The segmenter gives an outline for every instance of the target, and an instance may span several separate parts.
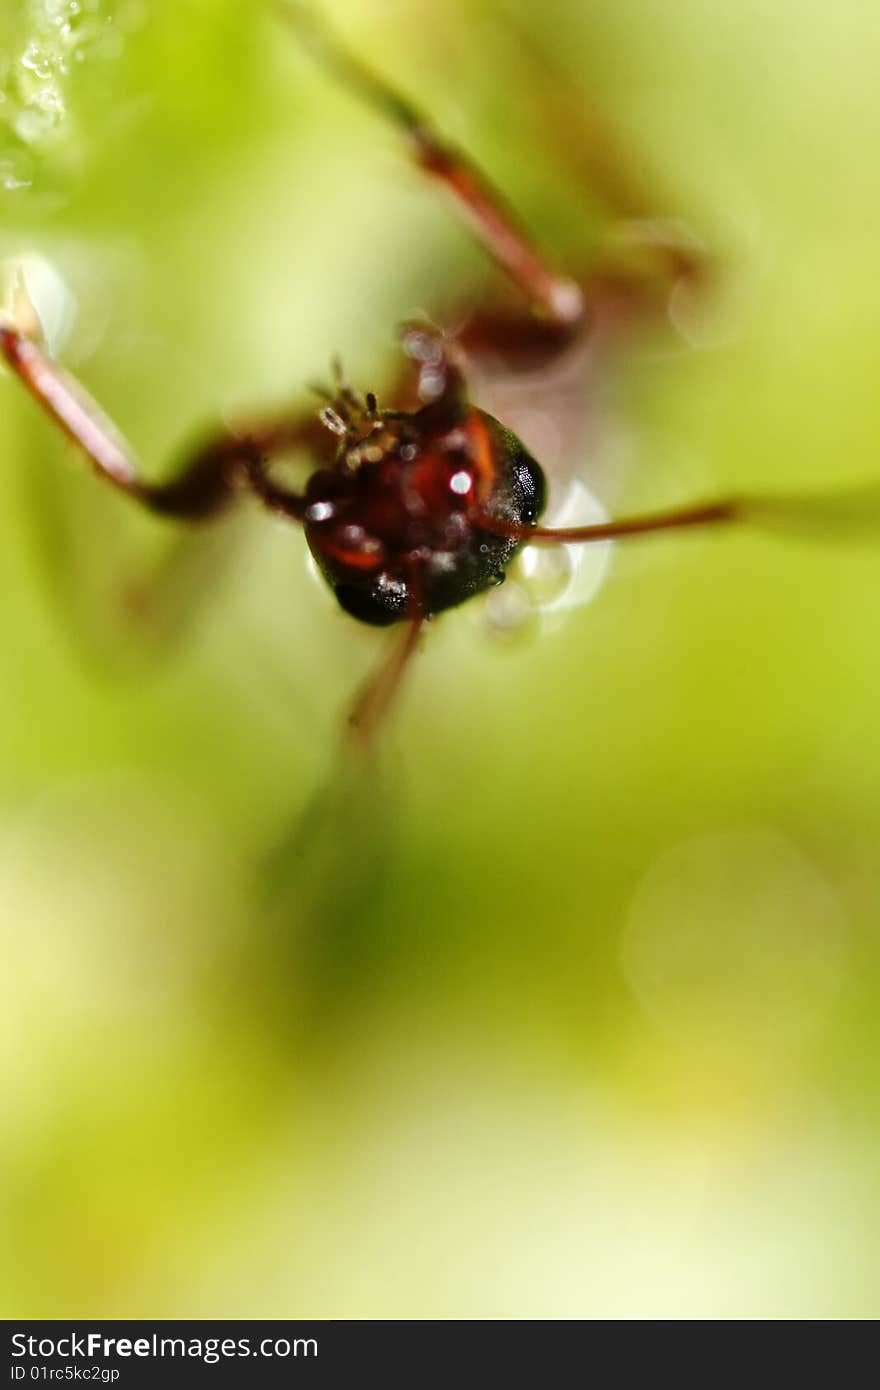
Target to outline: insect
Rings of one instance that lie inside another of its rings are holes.
[[[469,369],[488,357],[534,366],[558,360],[602,325],[604,314],[639,311],[667,297],[673,285],[698,287],[708,272],[703,257],[689,241],[661,233],[646,243],[642,266],[629,277],[593,274],[571,279],[557,271],[486,177],[464,153],[447,143],[423,114],[341,46],[320,21],[296,3],[283,9],[302,40],[330,73],[400,128],[418,165],[443,188],[504,275],[516,298],[476,310],[454,336],[428,323],[408,323],[402,333],[403,352],[408,365],[390,404],[354,392],[339,367],[320,413],[302,412],[226,433],[203,444],[173,481],[157,485],[144,480],[123,437],[84,389],[49,356],[37,333],[16,317],[0,320],[0,350],[14,373],[107,482],[153,513],[184,523],[204,523],[224,511],[244,491],[300,527],[317,566],[344,611],[365,624],[402,627],[402,636],[357,699],[350,721],[354,739],[366,746],[390,704],[427,621],[498,584],[524,545],[586,544],[654,532],[739,523],[773,524],[810,520],[822,500],[733,496],[590,525],[555,528],[540,525],[547,490],[541,465],[512,431],[474,402],[469,391]],[[272,463],[293,450],[308,450],[314,467],[304,488],[294,491],[273,474]],[[611,186],[607,199],[621,215],[634,210],[630,191]]]

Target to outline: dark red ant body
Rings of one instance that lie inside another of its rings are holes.
[[[544,505],[546,491],[542,470],[518,439],[494,418],[468,404],[459,375],[435,339],[416,329],[405,337],[410,354],[421,358],[421,395],[440,394],[415,413],[365,411],[360,418],[349,419],[334,468],[316,471],[308,481],[302,517],[310,550],[344,610],[364,622],[385,626],[415,613],[428,618],[500,583],[520,544],[515,534],[534,526]]]
[[[352,724],[366,738],[389,703],[425,620],[498,584],[523,543],[534,541],[553,544],[597,541],[654,531],[737,521],[797,524],[816,515],[816,502],[795,499],[729,498],[632,518],[560,530],[537,525],[546,499],[543,470],[514,433],[468,400],[464,366],[487,354],[509,360],[547,363],[559,358],[582,337],[591,317],[600,325],[609,304],[623,316],[665,303],[675,285],[698,286],[707,268],[695,248],[649,227],[641,268],[627,276],[598,270],[579,283],[555,274],[494,189],[464,155],[445,144],[422,115],[337,45],[313,17],[291,2],[284,10],[324,65],[406,131],[417,163],[449,191],[478,237],[526,300],[526,306],[475,313],[454,340],[426,325],[408,325],[402,342],[418,379],[402,387],[406,408],[379,409],[372,393],[362,400],[341,378],[319,416],[301,414],[222,436],[201,448],[172,482],[154,486],[141,480],[128,447],[95,402],[45,352],[35,325],[0,320],[0,349],[15,373],[104,478],[156,513],[188,521],[208,519],[224,509],[244,487],[253,491],[265,505],[302,525],[312,555],[343,609],[361,622],[381,626],[404,622],[406,638],[362,694]],[[303,491],[292,491],[271,476],[271,459],[306,448],[316,465]],[[609,199],[622,218],[642,216],[629,193],[616,188]]]

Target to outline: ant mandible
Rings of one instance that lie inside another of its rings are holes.
[[[557,274],[484,175],[467,156],[446,142],[419,111],[338,44],[321,22],[294,2],[283,8],[312,52],[336,77],[403,129],[417,164],[447,189],[472,230],[525,300],[524,308],[474,314],[454,339],[422,323],[404,326],[403,349],[414,366],[414,380],[401,387],[398,408],[380,408],[372,392],[361,399],[337,372],[336,388],[319,414],[299,414],[215,438],[199,449],[173,481],[154,485],[141,478],[129,447],[89,394],[47,354],[38,333],[14,318],[0,319],[0,347],[9,366],[64,432],[83,451],[100,476],[154,513],[185,522],[202,522],[220,514],[243,489],[250,489],[265,506],[302,526],[311,553],[343,610],[365,624],[404,626],[402,639],[359,696],[350,720],[355,738],[365,745],[391,701],[427,620],[497,584],[523,545],[586,543],[693,527],[811,517],[817,500],[734,496],[598,524],[555,529],[538,524],[547,496],[542,468],[512,431],[470,401],[464,368],[486,351],[504,359],[546,363],[566,351],[586,332],[604,285],[598,274],[578,282]],[[699,284],[707,267],[694,247],[659,236],[650,249],[653,263],[644,284],[629,288],[634,298],[650,285]],[[272,477],[268,464],[286,452],[307,448],[316,464],[303,491],[293,491]]]

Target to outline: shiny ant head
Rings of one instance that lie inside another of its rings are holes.
[[[345,386],[321,417],[341,439],[334,466],[313,473],[307,485],[304,524],[309,549],[344,610],[361,621],[382,626],[396,622],[413,607],[426,616],[447,609],[500,582],[520,545],[518,530],[535,524],[545,503],[545,482],[541,468],[515,436],[490,415],[469,405],[458,370],[425,339],[405,341],[408,353],[420,360],[420,397],[427,402],[415,413],[379,411],[372,395],[363,403]]]

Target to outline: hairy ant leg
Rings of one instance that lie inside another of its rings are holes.
[[[417,610],[405,620],[404,632],[398,635],[389,655],[367,680],[357,695],[348,719],[349,742],[359,751],[368,751],[377,731],[387,715],[401,686],[406,672],[417,649],[419,640],[425,625],[425,618]]]
[[[302,497],[281,487],[270,478],[264,465],[267,458],[298,447],[323,445],[328,436],[318,420],[306,413],[211,439],[190,456],[177,476],[164,483],[148,483],[140,477],[133,452],[114,424],[76,379],[59,366],[40,344],[7,321],[0,321],[0,353],[37,401],[73,443],[84,452],[97,474],[156,514],[184,521],[202,521],[216,516],[232,502],[243,486],[250,488],[266,506],[302,521],[305,503]]]
[[[96,474],[151,513],[182,524],[181,531],[151,559],[142,553],[135,559],[107,548],[107,564],[100,565],[87,531],[81,534],[66,506],[40,507],[40,526],[43,531],[48,517],[53,536],[46,543],[46,572],[65,617],[65,630],[76,634],[77,650],[104,665],[128,661],[133,653],[119,638],[136,629],[142,653],[166,650],[185,633],[235,551],[224,528],[199,524],[229,515],[233,501],[248,489],[267,507],[301,523],[303,498],[278,484],[267,471],[267,460],[294,451],[307,451],[315,460],[331,460],[334,440],[313,412],[304,411],[214,436],[187,453],[179,471],[166,483],[148,483],[140,476],[133,451],[110,420],[78,381],[51,359],[39,341],[6,319],[0,321],[0,354],[53,421],[90,462]],[[194,522],[201,535],[183,534],[183,525]]]
[[[339,82],[403,131],[417,165],[446,188],[473,233],[528,301],[528,310],[492,305],[466,316],[459,338],[473,357],[485,351],[516,366],[554,357],[576,339],[586,322],[640,316],[662,305],[678,283],[700,284],[707,278],[708,262],[696,239],[675,221],[659,218],[640,170],[636,173],[601,114],[592,106],[568,97],[569,82],[546,55],[533,53],[529,43],[520,46],[542,79],[542,99],[535,103],[559,144],[559,131],[565,131],[565,149],[577,176],[605,211],[612,227],[625,232],[625,244],[576,279],[558,272],[501,193],[468,155],[443,137],[419,107],[343,45],[323,19],[300,0],[279,0],[279,7],[305,47]]]
[[[580,325],[584,308],[582,293],[576,282],[556,272],[487,176],[461,151],[444,139],[422,112],[339,42],[323,20],[299,0],[281,0],[281,11],[295,29],[304,46],[340,82],[398,126],[408,138],[415,163],[450,191],[460,212],[489,253],[540,314],[568,334]]]
[[[666,510],[581,526],[558,528],[510,525],[488,516],[478,518],[486,529],[526,544],[565,544],[599,542],[664,531],[678,531],[717,525],[746,525],[774,533],[833,537],[836,530],[842,530],[849,539],[857,531],[867,535],[880,533],[880,487],[874,482],[846,489],[800,495],[736,495],[684,505]]]
[[[627,246],[604,254],[576,280],[562,275],[520,223],[515,213],[474,162],[444,139],[424,113],[336,38],[327,25],[299,0],[277,0],[303,44],[332,76],[404,133],[417,165],[447,188],[463,218],[520,294],[494,295],[488,302],[458,306],[440,316],[445,332],[458,343],[476,392],[493,414],[509,421],[516,432],[522,430],[536,452],[545,452],[548,434],[557,453],[555,472],[565,472],[566,459],[582,456],[601,432],[602,375],[622,331],[635,324],[664,316],[676,288],[683,283],[703,287],[707,265],[693,238],[649,215],[649,192],[612,144],[609,156],[601,117],[564,97],[565,77],[553,74],[552,86],[559,89],[559,127],[566,132],[565,147],[584,145],[576,176],[583,179],[612,224],[625,228]],[[399,386],[408,401],[412,381],[404,376]],[[549,433],[541,425],[548,418],[554,423]]]

